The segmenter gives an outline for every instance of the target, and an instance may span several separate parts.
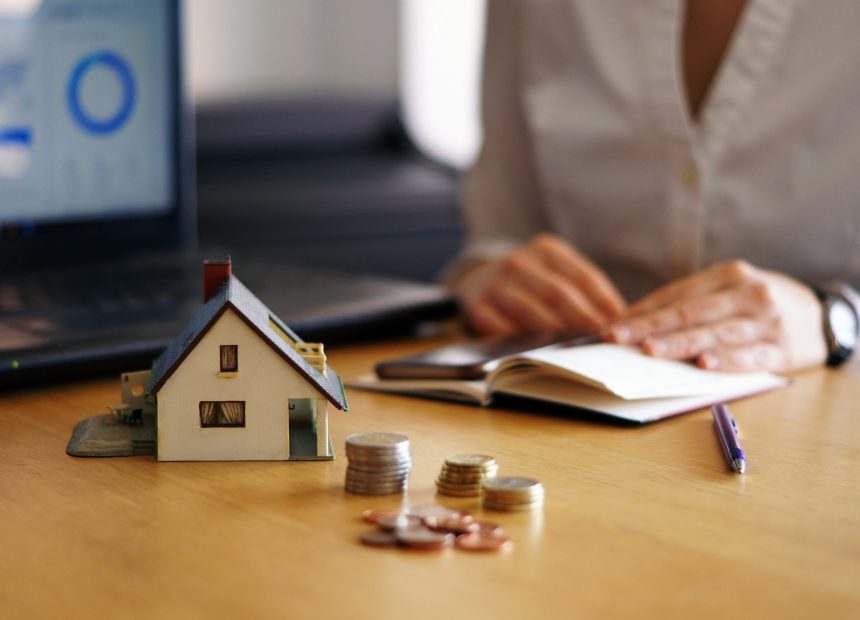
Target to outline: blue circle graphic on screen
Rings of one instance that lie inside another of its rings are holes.
[[[79,61],[75,66],[69,79],[67,90],[68,104],[72,115],[76,122],[85,130],[93,134],[100,135],[110,134],[121,128],[131,115],[135,102],[135,82],[133,74],[127,63],[118,55],[110,51],[99,51],[88,55]],[[81,84],[89,71],[97,67],[103,67],[109,69],[119,80],[122,92],[122,100],[116,112],[107,118],[95,118],[84,109],[81,100]]]

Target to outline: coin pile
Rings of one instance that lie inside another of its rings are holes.
[[[474,497],[481,495],[482,483],[485,479],[495,477],[498,471],[498,465],[494,457],[478,454],[457,454],[447,458],[441,469],[439,476],[436,481],[437,492],[444,495],[464,497]]]
[[[529,510],[543,505],[545,495],[543,485],[537,480],[519,477],[496,477],[485,480],[482,485],[483,493],[483,506],[488,509],[502,511]]]
[[[372,546],[397,546],[420,550],[441,550],[454,546],[459,549],[470,551],[498,551],[510,548],[512,544],[500,527],[494,524],[476,521],[472,515],[440,505],[426,505],[410,508],[404,511],[390,510],[366,510],[362,518],[367,522],[376,525],[377,529],[365,532],[361,538],[362,543]]]
[[[345,490],[352,493],[370,495],[382,495],[400,493],[407,488],[412,462],[410,452],[410,445],[408,437],[399,433],[379,432],[368,432],[350,435],[346,439],[346,453],[349,463],[346,471]]]

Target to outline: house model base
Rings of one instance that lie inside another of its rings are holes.
[[[155,416],[144,416],[142,425],[125,424],[113,414],[101,414],[84,419],[76,425],[66,449],[68,455],[80,457],[155,456],[157,438]],[[329,439],[328,454],[323,456],[289,458],[288,460],[335,460],[333,445]]]
[[[98,457],[156,455],[156,422],[154,416],[144,416],[142,425],[131,425],[124,423],[114,414],[109,413],[86,418],[76,425],[67,446],[66,451],[69,455],[83,457]]]

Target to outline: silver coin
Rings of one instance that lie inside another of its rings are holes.
[[[526,489],[504,489],[502,490],[490,488],[485,481],[481,486],[486,494],[502,497],[530,497],[538,495],[543,495],[546,491],[541,487],[534,487]]]
[[[543,501],[534,503],[518,504],[503,504],[490,501],[484,498],[482,506],[487,509],[499,511],[522,511],[531,510],[543,506]]]
[[[411,469],[391,470],[359,470],[351,468],[347,468],[346,473],[349,476],[373,478],[373,477],[382,478],[386,478],[403,477],[407,476],[411,473]]]
[[[355,488],[361,487],[374,488],[393,487],[404,486],[408,484],[408,478],[399,478],[401,479],[379,480],[363,480],[349,479],[345,480],[345,485]]]
[[[467,468],[488,468],[496,465],[496,461],[492,456],[477,454],[456,454],[445,459],[445,464],[449,466]]]
[[[355,469],[402,469],[411,468],[412,464],[411,459],[384,460],[348,459],[348,465]]]
[[[345,449],[349,452],[355,453],[378,454],[396,454],[408,452],[410,449],[410,443],[407,441],[399,444],[383,444],[379,445],[361,444],[345,444]]]
[[[398,484],[404,484],[408,481],[408,477],[386,478],[357,478],[349,476],[345,478],[345,484],[357,486],[392,486]]]
[[[514,488],[502,489],[494,488],[487,484],[486,480],[481,483],[482,488],[488,493],[501,496],[520,497],[527,497],[533,495],[543,494],[545,491],[542,486],[537,486],[526,488]]]
[[[404,474],[382,475],[377,475],[358,472],[347,472],[347,473],[343,480],[353,480],[357,482],[393,482],[405,480],[409,480],[409,471]]]
[[[410,467],[384,468],[356,468],[349,465],[347,468],[347,472],[351,472],[360,475],[381,475],[385,476],[402,475],[408,475],[412,468]]]
[[[354,461],[368,461],[375,462],[396,461],[411,460],[411,453],[407,450],[399,452],[379,452],[349,451],[346,452],[347,459]]]
[[[405,435],[399,433],[387,432],[366,432],[353,434],[348,436],[345,441],[348,446],[356,446],[370,448],[385,448],[391,446],[396,446],[409,443],[409,438]]]
[[[496,477],[489,479],[484,483],[484,487],[494,491],[507,491],[525,489],[542,488],[542,484],[537,480],[521,477],[506,476],[502,477]]]
[[[392,475],[384,474],[378,474],[354,472],[350,471],[346,473],[345,480],[352,480],[356,482],[393,482],[407,480],[409,479],[409,473]]]
[[[383,470],[410,469],[412,466],[412,461],[408,459],[404,460],[387,462],[380,462],[357,460],[348,460],[348,466],[354,469],[361,470]]]
[[[413,465],[411,458],[397,459],[357,459],[351,458],[347,461],[350,466],[357,469],[382,469],[403,468],[410,467]]]
[[[348,493],[360,495],[368,495],[375,496],[399,494],[405,492],[408,488],[405,486],[401,488],[357,488],[345,487],[345,489]]]
[[[400,482],[408,480],[409,476],[408,475],[388,476],[363,476],[349,475],[349,474],[345,476],[345,480],[358,483],[371,483],[375,484]]]
[[[545,497],[543,494],[535,495],[527,497],[518,497],[502,496],[491,494],[484,492],[483,497],[487,500],[499,504],[510,504],[514,505],[519,504],[526,504],[544,501]]]
[[[411,460],[411,455],[409,451],[389,453],[379,453],[361,452],[349,451],[346,455],[349,460],[354,461],[363,461],[378,462]]]

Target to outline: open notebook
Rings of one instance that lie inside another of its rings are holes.
[[[569,348],[547,347],[505,358],[491,364],[485,378],[480,380],[413,379],[381,379],[373,375],[366,375],[350,383],[350,387],[444,399],[490,406],[495,395],[507,395],[570,406],[630,421],[644,423],[785,386],[789,380],[770,373],[727,373],[701,370],[689,364],[650,357],[631,347],[608,344],[595,344]]]

